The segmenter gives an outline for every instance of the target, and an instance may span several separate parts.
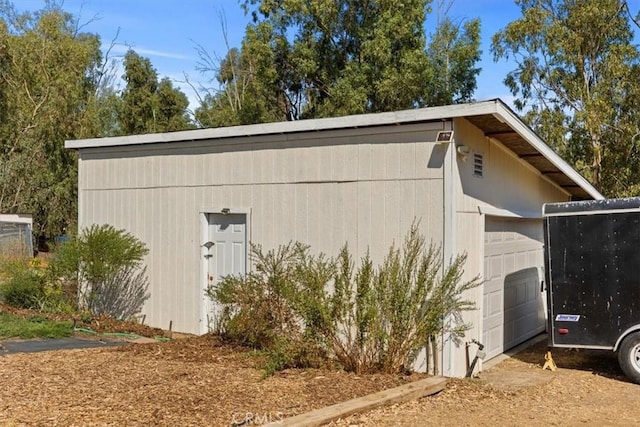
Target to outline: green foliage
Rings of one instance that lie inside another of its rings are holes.
[[[0,292],[4,302],[12,306],[20,308],[36,309],[40,308],[40,304],[43,300],[45,295],[44,286],[45,288],[45,278],[41,273],[29,267],[26,263],[20,262],[16,262],[11,267],[8,273],[9,278],[0,288]]]
[[[318,366],[322,359],[318,354],[321,349],[314,345],[304,336],[299,317],[295,310],[294,305],[298,300],[295,286],[299,268],[307,256],[308,248],[298,243],[290,244],[271,250],[264,254],[260,246],[252,246],[252,260],[256,270],[245,277],[228,276],[219,287],[211,287],[207,290],[208,296],[224,305],[217,327],[223,335],[232,340],[262,350],[266,357],[265,370],[267,374],[291,367]]]
[[[465,24],[463,32],[448,19],[442,26],[435,26],[436,32],[428,48],[425,33],[425,24],[430,0],[409,0],[401,2],[388,0],[360,1],[351,0],[306,2],[301,0],[286,1],[244,0],[243,8],[254,16],[254,23],[247,27],[241,49],[230,49],[225,57],[217,63],[201,48],[201,71],[212,74],[221,86],[220,91],[208,93],[195,116],[204,126],[216,126],[377,112],[469,101],[476,86],[476,77],[479,71],[474,65],[479,59],[480,28],[477,19]]]
[[[462,322],[461,312],[476,308],[473,303],[462,298],[466,291],[480,284],[478,280],[462,281],[463,268],[466,256],[458,256],[444,269],[440,249],[432,245],[427,246],[414,223],[407,236],[402,248],[391,247],[382,265],[375,270],[368,255],[362,259],[356,271],[347,247],[343,248],[338,259],[338,273],[335,278],[335,290],[328,305],[331,313],[330,343],[336,358],[346,369],[358,372],[400,372],[411,369],[418,351],[425,346],[428,338],[446,332],[452,333],[454,337],[463,336],[469,325]],[[453,321],[447,324],[442,320],[449,316]]]
[[[66,292],[62,285],[38,259],[31,259],[27,257],[14,257],[0,256],[0,295],[5,303],[15,307],[41,310],[46,312],[65,313],[72,313],[75,308],[76,295]]]
[[[125,55],[124,62],[125,73],[123,77],[126,82],[126,87],[122,95],[122,103],[117,113],[121,131],[125,134],[136,134],[174,131],[194,128],[186,112],[189,103],[186,95],[176,88],[169,79],[165,78],[158,82],[158,76],[149,59],[142,57],[130,49]]]
[[[145,269],[140,270],[141,263],[148,250],[143,242],[123,230],[119,230],[110,225],[94,225],[83,230],[79,236],[61,245],[49,266],[54,277],[58,277],[68,283],[76,283],[79,287],[79,307],[98,315],[107,314],[115,318],[127,319],[140,311],[144,302],[149,296]]]
[[[356,268],[346,245],[335,260],[321,255],[311,256],[307,246],[292,243],[264,253],[259,245],[252,247],[252,259],[255,270],[245,277],[227,277],[219,285],[208,289],[208,295],[223,306],[219,324],[220,332],[229,338],[265,351],[267,358],[267,372],[290,367],[316,366],[334,359],[348,371],[397,373],[412,369],[417,354],[430,337],[446,332],[460,337],[469,326],[463,323],[460,316],[463,311],[475,309],[473,303],[463,299],[465,292],[479,284],[478,278],[468,281],[461,280],[466,256],[458,256],[444,269],[440,251],[432,245],[427,246],[414,223],[401,250],[392,246],[382,265],[375,269],[367,254]]]
[[[40,338],[60,338],[72,335],[72,326],[71,322],[49,321],[40,316],[35,316],[28,318],[24,318],[6,313],[0,311],[0,338],[19,338],[23,339]]]
[[[34,218],[34,237],[55,236],[66,230],[74,229],[77,216],[77,160],[75,151],[63,148],[65,140],[135,133],[181,130],[193,127],[186,112],[188,105],[187,97],[167,80],[157,81],[157,76],[150,63],[134,54],[127,54],[125,61],[127,85],[123,94],[116,90],[114,75],[119,65],[102,56],[100,37],[79,31],[83,26],[79,19],[68,13],[57,2],[46,2],[44,9],[34,12],[18,13],[9,1],[0,1],[0,166],[0,211],[4,213],[32,213]]]
[[[505,83],[516,97],[515,104],[517,108],[526,112],[526,119],[541,136],[602,192],[608,196],[640,195],[640,154],[638,137],[640,117],[636,105],[640,92],[640,52],[633,42],[632,19],[626,1],[614,0],[575,1],[571,0],[517,0],[523,16],[493,36],[492,50],[496,60],[506,58],[517,63],[516,68],[506,76]]]
[[[433,73],[429,77],[427,105],[446,105],[454,103],[463,103],[473,101],[473,97],[476,87],[476,77],[480,71],[476,65],[480,59],[479,41],[480,27],[480,19],[475,19],[465,22],[461,25],[455,23],[449,18],[445,18],[437,27],[427,49],[429,64],[429,69]]]
[[[262,23],[254,26],[248,26],[240,49],[230,48],[226,56],[217,65],[217,60],[211,57],[202,46],[197,47],[200,57],[199,69],[204,72],[215,74],[215,79],[222,87],[220,91],[207,93],[195,113],[195,117],[200,126],[215,127],[279,121],[287,116],[287,107],[290,103],[287,96],[286,88],[281,86],[279,81],[277,65],[282,59],[278,60],[277,55],[284,54],[288,48],[287,40],[280,40],[277,45],[271,44],[275,36],[272,26],[267,23]]]
[[[76,216],[76,154],[64,148],[64,140],[84,137],[92,119],[86,114],[95,84],[89,77],[90,71],[99,66],[100,56],[100,41],[96,35],[79,33],[71,15],[54,6],[36,13],[17,14],[6,1],[0,7],[0,99],[1,107],[0,138],[0,212],[28,212],[34,214],[34,235],[43,233],[58,234],[63,228],[72,226]]]
[[[252,246],[251,257],[256,269],[245,277],[231,276],[224,279],[220,286],[208,289],[208,295],[224,305],[220,327],[224,334],[235,340],[259,349],[275,347],[279,338],[294,335],[299,332],[290,303],[294,289],[295,271],[296,264],[307,248],[299,244],[289,244],[263,254],[260,245]]]

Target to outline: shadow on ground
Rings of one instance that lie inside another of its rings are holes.
[[[510,356],[511,358],[529,364],[539,365],[541,369],[545,362],[544,357],[547,351],[551,351],[552,356],[558,368],[592,372],[593,374],[618,380],[629,381],[620,369],[617,358],[617,354],[612,351],[608,350],[572,349],[566,348],[548,348],[548,341],[545,339]]]
[[[127,344],[123,341],[107,341],[91,340],[69,337],[71,338],[51,339],[15,340],[0,342],[0,356],[3,355],[19,353],[28,353],[57,350],[64,350],[103,347]]]

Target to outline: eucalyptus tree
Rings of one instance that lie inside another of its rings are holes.
[[[431,0],[408,0],[401,2],[390,0],[320,0],[311,2],[302,0],[245,0],[242,7],[253,16],[253,23],[248,26],[240,50],[231,50],[217,67],[205,67],[206,72],[215,72],[221,90],[207,96],[195,116],[210,119],[208,125],[217,125],[300,119],[403,109],[471,100],[479,70],[475,65],[479,59],[479,20],[473,20],[461,25],[448,21],[446,30],[434,28],[433,40],[428,44],[425,26]],[[442,81],[437,81],[442,72],[448,77]]]
[[[526,114],[525,118],[562,156],[566,158],[600,190],[610,196],[640,194],[640,132],[637,100],[640,93],[640,54],[633,40],[632,19],[625,1],[615,0],[515,0],[523,15],[493,36],[492,50],[496,60],[507,58],[516,64],[515,69],[507,74],[505,82],[515,97],[515,107]]]
[[[445,105],[455,103],[463,103],[472,101],[476,86],[476,77],[480,70],[477,64],[480,59],[480,52],[478,48],[478,34],[480,34],[480,21],[476,19],[460,23],[446,16],[438,24],[435,32],[428,45],[427,52],[429,64],[428,70],[432,73],[428,79],[427,89],[429,94],[426,100],[428,105]]]
[[[92,102],[96,86],[95,71],[99,69],[101,61],[100,42],[96,35],[81,33],[74,18],[54,5],[33,13],[17,13],[9,2],[1,2],[0,10],[0,130],[0,211],[4,213],[32,213],[34,217],[34,230],[36,234],[54,234],[76,222],[77,184],[76,161],[74,152],[64,149],[64,140],[92,136],[95,131]]]
[[[126,86],[121,96],[122,102],[118,111],[118,121],[121,132],[125,134],[136,134],[172,131],[188,129],[193,127],[187,112],[189,102],[185,94],[173,86],[172,82],[167,78],[158,81],[158,74],[148,58],[142,57],[133,50],[129,50],[125,55],[123,64],[125,71],[123,78],[126,82]]]
[[[201,71],[214,74],[214,79],[220,86],[221,90],[207,93],[195,113],[196,120],[201,126],[215,127],[254,123],[272,122],[287,119],[290,105],[296,105],[295,101],[290,100],[283,82],[279,77],[275,59],[278,54],[282,54],[283,49],[272,46],[273,32],[270,26],[265,23],[247,27],[241,48],[231,48],[223,59],[217,61],[209,57],[206,51],[201,47]]]

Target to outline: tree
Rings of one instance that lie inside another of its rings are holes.
[[[200,47],[200,70],[215,73],[214,80],[222,86],[220,91],[206,94],[195,114],[197,120],[202,126],[213,127],[278,121],[287,116],[289,104],[285,88],[280,86],[274,53],[270,44],[273,34],[268,24],[247,27],[241,49],[231,48],[225,57],[218,60],[209,56],[204,48]]]
[[[95,90],[94,71],[100,68],[101,55],[99,38],[95,35],[80,33],[72,16],[53,5],[34,13],[17,14],[9,2],[0,2],[0,99],[2,120],[0,128],[0,211],[11,213],[25,212],[34,214],[34,235],[57,234],[76,222],[77,178],[75,153],[64,148],[64,140],[91,136],[95,128],[91,104]]]
[[[122,129],[125,134],[137,134],[153,132],[156,127],[155,119],[154,100],[153,99],[158,87],[158,78],[156,70],[153,68],[149,59],[141,57],[134,50],[129,50],[124,57],[124,64],[125,74],[122,76],[126,83],[126,87],[122,95],[123,104],[119,119]]]
[[[631,18],[624,0],[517,0],[523,16],[493,36],[492,49],[495,59],[508,58],[516,62],[516,68],[506,76],[505,83],[514,95],[516,108],[526,112],[525,120],[564,157],[589,179],[600,191],[609,196],[638,194],[640,190],[638,135],[638,115],[635,103],[640,93],[640,54],[633,42],[633,33],[630,26]]]
[[[427,49],[424,25],[431,1],[425,0],[408,0],[401,3],[391,0],[324,0],[312,2],[297,0],[245,0],[243,7],[254,16],[254,23],[247,27],[241,50],[231,50],[217,66],[209,61],[202,71],[215,73],[221,89],[204,98],[202,107],[195,113],[197,117],[217,117],[205,124],[214,125],[253,123],[264,121],[291,120],[413,108],[444,103],[469,101],[476,84],[475,79],[479,71],[474,65],[479,59],[479,23],[476,19],[464,25],[464,32],[448,20],[446,29],[436,31],[438,39]],[[431,84],[441,70],[442,56],[447,56],[446,70],[448,78],[446,84]]]
[[[122,76],[126,83],[122,96],[122,104],[118,115],[121,131],[125,134],[135,134],[172,131],[188,129],[193,127],[187,114],[188,100],[185,94],[173,86],[172,82],[166,78],[158,83],[158,76],[149,59],[141,57],[134,50],[130,50],[125,54],[124,61],[125,74]]]
[[[478,36],[480,32],[480,21],[476,19],[460,24],[445,16],[443,20],[439,22],[427,50],[429,65],[428,69],[432,71],[429,81],[429,94],[427,98],[427,105],[445,105],[455,103],[465,103],[471,101],[476,87],[476,81],[475,77],[481,70],[475,66],[480,59],[480,52],[478,48]]]

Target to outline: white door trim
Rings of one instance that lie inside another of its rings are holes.
[[[249,261],[250,246],[251,238],[251,208],[246,208],[214,207],[200,209],[199,215],[200,223],[200,236],[199,240],[200,254],[200,290],[199,295],[200,299],[199,328],[200,334],[205,334],[209,332],[209,327],[207,315],[207,310],[210,306],[206,292],[208,284],[208,259],[209,251],[204,245],[209,239],[209,214],[236,214],[245,215],[246,223],[245,232],[245,236],[247,244],[247,257],[245,265],[248,273],[251,268]]]

